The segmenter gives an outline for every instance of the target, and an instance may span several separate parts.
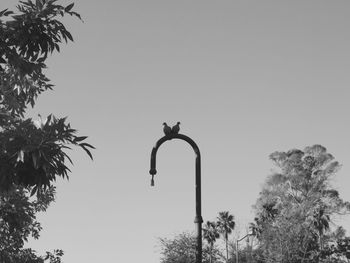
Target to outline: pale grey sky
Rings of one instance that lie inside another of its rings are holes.
[[[202,207],[204,220],[213,220],[219,211],[227,210],[234,214],[242,230],[253,218],[252,207],[264,181],[274,167],[268,159],[269,154],[277,150],[283,151],[315,144],[323,144],[343,166],[333,182],[345,200],[350,200],[349,186],[350,160],[349,88],[350,82],[350,1],[344,1],[130,1],[76,1],[75,7],[86,23],[82,23],[68,17],[65,22],[76,40],[50,59],[48,74],[57,87],[41,97],[31,115],[53,113],[58,116],[69,116],[69,122],[84,135],[89,135],[91,143],[97,147],[94,163],[80,151],[71,152],[75,163],[69,181],[58,181],[57,201],[41,218],[44,227],[40,241],[31,241],[30,245],[40,250],[61,248],[65,251],[64,262],[159,262],[158,237],[169,237],[177,233],[194,230],[194,155],[190,147],[179,141],[166,142],[158,152],[158,173],[155,178],[155,188],[150,188],[149,163],[150,153],[154,144],[162,135],[162,123],[166,121],[171,124],[181,121],[181,131],[195,140],[200,148],[202,156]],[[18,1],[1,0],[0,9],[12,6]],[[348,220],[343,222],[350,231]],[[67,4],[71,1],[60,1]]]

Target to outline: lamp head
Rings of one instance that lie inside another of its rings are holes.
[[[149,172],[151,175],[152,176],[151,181],[151,186],[154,186],[154,176],[157,172],[155,168],[151,168]]]

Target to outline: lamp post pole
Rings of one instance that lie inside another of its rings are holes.
[[[154,175],[157,173],[156,168],[156,155],[159,147],[165,142],[169,140],[176,139],[184,140],[191,145],[196,155],[195,164],[195,201],[196,211],[194,223],[196,224],[196,236],[197,241],[196,254],[196,263],[202,263],[202,224],[203,220],[201,214],[201,160],[200,153],[199,149],[197,145],[192,139],[185,135],[177,133],[168,133],[157,141],[151,152],[150,173],[152,177],[151,182],[151,186],[154,186]]]
[[[250,233],[246,235],[240,239],[237,239],[236,242],[236,263],[239,263],[238,247],[238,243],[247,237],[253,234],[251,233]]]

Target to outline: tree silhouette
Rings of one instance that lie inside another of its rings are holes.
[[[269,157],[279,169],[273,174],[268,177],[255,205],[256,215],[254,226],[259,243],[259,247],[263,252],[265,262],[318,262],[322,259],[327,260],[336,259],[336,262],[342,262],[342,257],[346,256],[345,252],[341,255],[335,245],[340,239],[332,234],[331,223],[335,215],[350,213],[350,203],[341,199],[338,192],[331,185],[331,179],[341,166],[327,150],[326,148],[320,145],[307,146],[304,150],[294,149],[284,152],[274,152]]]
[[[24,248],[24,242],[31,236],[37,240],[41,228],[40,224],[36,219],[36,213],[45,212],[50,203],[55,199],[55,190],[54,183],[57,177],[68,178],[69,169],[66,163],[73,163],[66,151],[72,147],[82,147],[92,160],[92,155],[89,149],[95,147],[85,142],[87,136],[78,136],[76,130],[72,128],[65,118],[57,118],[52,115],[34,120],[24,117],[28,107],[34,107],[39,95],[48,90],[52,89],[53,85],[45,74],[47,57],[55,51],[59,52],[61,44],[65,42],[73,41],[73,37],[61,21],[64,16],[68,15],[80,18],[79,14],[73,11],[73,3],[66,6],[59,5],[57,0],[24,0],[19,2],[15,13],[7,9],[0,11],[0,263],[15,263],[19,262],[34,263],[44,262],[59,263],[63,252],[57,249],[54,253],[47,252],[46,256],[37,256],[36,252],[28,248]]]
[[[219,212],[219,216],[217,218],[217,226],[225,241],[226,251],[226,262],[228,262],[228,235],[231,233],[235,226],[234,216],[228,213],[230,212],[227,211],[222,211],[224,212]]]
[[[212,255],[214,244],[219,237],[220,237],[217,227],[216,223],[214,222],[207,221],[205,225],[203,227],[203,238],[208,242],[210,250],[210,263],[212,263]]]

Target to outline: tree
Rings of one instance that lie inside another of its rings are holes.
[[[53,85],[44,73],[46,58],[55,51],[60,51],[60,45],[64,42],[73,41],[73,37],[59,19],[67,15],[75,16],[80,19],[80,15],[72,10],[74,3],[65,7],[57,4],[57,0],[28,0],[19,2],[16,13],[6,9],[0,12],[0,209],[0,261],[7,263],[17,262],[40,263],[48,260],[53,263],[59,263],[63,252],[59,250],[49,253],[45,256],[37,256],[34,250],[22,248],[29,235],[38,238],[41,228],[40,223],[36,221],[36,212],[45,211],[54,198],[55,190],[53,183],[57,177],[68,178],[69,169],[66,162],[73,163],[66,150],[74,146],[81,147],[92,158],[90,150],[93,146],[85,142],[87,136],[78,136],[76,130],[72,128],[65,118],[57,118],[50,114],[47,118],[36,120],[23,116],[29,106],[34,107],[36,100],[40,94],[53,88]]]
[[[56,50],[60,50],[59,45],[63,41],[73,40],[72,36],[57,18],[62,17],[66,14],[81,17],[76,13],[72,11],[73,3],[65,7],[55,4],[56,0],[38,0],[34,1],[23,1],[17,6],[18,15],[6,9],[0,12],[0,102],[0,122],[1,126],[0,133],[0,185],[3,190],[9,189],[14,184],[33,187],[33,192],[48,187],[59,176],[64,178],[68,176],[69,169],[65,164],[66,160],[71,161],[69,157],[64,151],[72,145],[81,147],[92,157],[88,148],[94,148],[89,144],[83,142],[87,137],[78,137],[75,130],[66,123],[66,118],[57,118],[51,115],[45,119],[35,122],[29,118],[25,119],[24,114],[29,104],[33,107],[39,94],[52,88],[53,86],[43,72],[46,67],[45,62],[49,54]]]
[[[36,213],[41,212],[45,212],[51,202],[54,201],[55,195],[55,187],[50,187],[36,196],[30,198],[28,190],[20,186],[14,187],[7,191],[1,193],[0,198],[0,262],[8,263],[27,262],[44,262],[44,259],[51,259],[51,262],[59,262],[57,259],[64,254],[61,250],[57,250],[54,252],[57,256],[48,252],[47,257],[39,257],[30,249],[23,249],[24,242],[27,241],[30,236],[35,239],[39,239],[39,234],[42,228],[40,224],[36,219]],[[55,257],[57,261],[52,261]]]
[[[259,254],[261,254],[261,251],[258,249],[254,249],[251,247],[247,245],[248,246],[240,246],[238,249],[238,262],[241,263],[263,263],[263,261],[259,261]],[[228,261],[231,263],[237,263],[237,259],[236,258],[237,252],[235,242],[231,242],[233,243],[230,243],[231,250],[230,251],[231,259]]]
[[[159,238],[161,249],[161,263],[192,263],[196,261],[196,238],[193,234],[184,232],[170,239],[168,238]],[[215,262],[220,263],[219,259],[220,253],[218,249],[214,247],[211,248],[207,246],[204,246],[202,252],[202,262],[204,263]]]
[[[330,180],[340,168],[339,162],[335,161],[333,156],[327,152],[326,148],[320,145],[313,145],[304,149],[304,151],[294,149],[287,152],[274,152],[269,157],[280,170],[268,178],[255,205],[256,215],[255,222],[253,226],[266,262],[330,262],[336,255],[338,262],[342,262],[341,256],[336,253],[337,249],[334,246],[333,253],[329,253],[333,244],[339,241],[330,227],[334,215],[342,215],[350,212],[350,204],[341,199],[338,192],[331,187]]]
[[[326,207],[321,207],[315,211],[314,212],[313,219],[313,223],[315,228],[318,232],[318,241],[320,248],[321,252],[323,249],[323,240],[324,232],[328,231],[330,228],[329,224],[330,220],[330,215],[325,212]]]
[[[234,216],[229,214],[228,210],[223,212],[219,212],[219,216],[217,218],[217,226],[219,230],[219,231],[223,236],[225,241],[226,249],[226,262],[228,262],[228,235],[231,233],[235,226]]]
[[[212,260],[214,245],[216,241],[220,236],[218,231],[216,223],[214,222],[207,221],[203,228],[203,238],[206,240],[209,245],[210,250],[209,253],[210,258],[209,259],[210,263],[212,263]]]

